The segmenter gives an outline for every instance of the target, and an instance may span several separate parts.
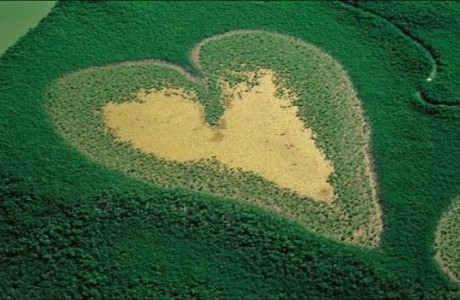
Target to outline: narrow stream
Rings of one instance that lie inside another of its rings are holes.
[[[418,48],[422,51],[424,55],[429,61],[431,65],[431,70],[426,78],[426,82],[430,83],[435,79],[438,72],[439,61],[435,56],[432,50],[421,40],[417,37],[413,35],[410,31],[391,22],[388,18],[373,11],[367,10],[362,8],[357,4],[349,2],[341,1],[344,5],[360,11],[365,14],[371,15],[385,21],[389,25],[398,31],[404,36],[408,39]],[[415,95],[419,100],[423,100],[424,102],[434,106],[444,105],[445,106],[460,106],[460,103],[452,103],[444,101],[439,101],[431,99],[428,95],[420,90],[418,90]]]

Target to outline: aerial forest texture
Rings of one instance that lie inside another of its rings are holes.
[[[460,2],[371,1],[235,2],[59,1],[46,17],[0,56],[0,298],[11,299],[146,299],[460,299],[460,56]]]

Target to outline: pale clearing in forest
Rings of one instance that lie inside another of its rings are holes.
[[[291,190],[303,196],[307,196],[319,201],[332,202],[334,198],[334,191],[328,180],[334,170],[332,164],[315,144],[314,134],[298,117],[298,108],[292,104],[295,97],[277,93],[277,87],[274,82],[274,73],[268,70],[261,70],[249,76],[257,79],[257,84],[251,87],[244,83],[232,86],[222,81],[221,85],[224,91],[225,105],[226,110],[218,126],[212,126],[205,122],[205,113],[203,107],[196,100],[196,95],[181,89],[163,89],[149,92],[140,90],[136,100],[120,103],[108,102],[103,109],[106,125],[115,135],[118,141],[128,142],[141,151],[169,160],[183,162],[214,158],[227,166],[237,170],[253,172],[280,186]]]

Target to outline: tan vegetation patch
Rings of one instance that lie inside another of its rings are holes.
[[[334,191],[328,180],[334,170],[332,164],[315,144],[314,134],[298,117],[298,108],[292,104],[294,99],[285,93],[277,93],[278,89],[274,82],[274,73],[268,70],[261,70],[255,74],[249,75],[251,79],[258,78],[255,86],[244,83],[232,86],[222,81],[226,110],[220,121],[219,127],[206,124],[204,108],[196,101],[196,95],[181,89],[163,89],[149,92],[141,91],[135,101],[119,103],[109,102],[104,106],[104,115],[106,124],[114,133],[119,141],[129,142],[136,148],[164,159],[182,162],[206,159],[215,159],[232,168],[238,170],[253,172],[275,183],[281,187],[289,189],[303,196],[308,196],[320,201],[332,202],[334,198]]]

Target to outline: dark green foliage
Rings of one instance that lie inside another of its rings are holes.
[[[364,10],[375,14],[385,19],[401,29],[404,34],[422,46],[427,55],[433,57],[434,71],[435,75],[432,82],[424,82],[422,88],[424,97],[430,104],[452,106],[460,106],[460,94],[457,89],[460,84],[460,58],[458,54],[458,50],[460,46],[460,40],[457,38],[460,34],[460,3],[456,1],[421,1],[417,2],[411,1],[344,1]]]
[[[95,3],[70,1],[59,3],[51,15],[0,59],[0,149],[1,195],[0,294],[2,298],[87,298],[101,296],[109,297],[192,298],[427,299],[459,299],[458,291],[432,260],[434,233],[439,218],[459,189],[460,114],[454,106],[445,107],[441,112],[435,107],[414,105],[416,91],[431,69],[430,61],[422,51],[385,20],[340,3],[322,2],[113,2]],[[385,229],[381,250],[365,251],[326,241],[267,213],[196,193],[150,187],[95,163],[66,143],[58,133],[43,104],[47,87],[54,80],[71,71],[118,62],[154,58],[178,64],[196,73],[188,60],[188,52],[198,40],[234,29],[263,29],[292,35],[320,47],[342,63],[349,73],[357,90],[372,128],[372,146],[384,213]],[[431,13],[429,18],[439,22],[451,18],[450,26],[442,28],[444,43],[430,36],[425,42],[438,51],[441,60],[454,50],[459,38],[456,10],[439,10],[434,2],[425,2]],[[443,81],[451,95],[460,95],[454,74],[459,72],[458,65],[450,57],[432,84]],[[422,40],[431,27],[411,25]],[[414,1],[410,11],[403,10],[401,15],[418,14],[418,5]]]
[[[2,283],[0,292],[13,298],[77,298],[81,297],[130,298],[218,298],[329,299],[371,299],[407,298],[422,293],[412,279],[389,274],[378,264],[365,262],[369,257],[353,249],[347,250],[322,238],[309,236],[291,224],[227,202],[210,204],[207,196],[199,198],[179,191],[153,192],[147,197],[136,194],[116,195],[104,194],[91,199],[79,199],[75,203],[57,198],[52,199],[20,193],[5,180],[0,191],[0,206],[3,243],[0,248],[2,268],[0,272]]]

